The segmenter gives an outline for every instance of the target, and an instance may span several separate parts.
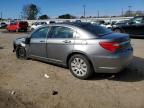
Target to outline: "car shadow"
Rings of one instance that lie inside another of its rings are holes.
[[[127,68],[122,71],[118,73],[95,73],[92,78],[91,77],[88,81],[103,80],[105,79],[110,80],[116,81],[129,82],[136,82],[144,80],[144,58],[136,57],[134,56],[132,63],[128,66],[127,67]],[[52,63],[45,62],[40,60],[31,59],[31,60],[36,61],[43,62],[41,63],[46,63],[50,65],[61,67],[65,69],[69,69],[68,68],[61,65],[57,65]]]
[[[136,57],[134,57],[133,62],[125,69],[119,73],[113,74],[95,74],[95,76],[91,79],[89,80],[99,80],[106,79],[115,81],[130,82],[136,82],[144,80],[144,58]]]

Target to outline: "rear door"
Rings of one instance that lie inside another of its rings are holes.
[[[46,40],[49,29],[49,27],[42,27],[44,28],[40,28],[32,33],[29,47],[29,55],[33,57],[42,58],[46,58],[47,57],[46,52]]]
[[[75,38],[74,35],[75,35],[75,31],[72,28],[60,26],[55,26],[51,27],[51,32],[50,30],[49,38],[47,40],[47,55],[49,60],[59,63],[64,64],[66,63],[66,59],[68,54],[72,52]]]

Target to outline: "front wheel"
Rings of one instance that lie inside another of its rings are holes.
[[[27,59],[27,56],[25,48],[22,47],[18,47],[16,50],[16,57],[20,59]]]
[[[85,56],[79,54],[75,54],[77,55],[74,55],[70,58],[69,63],[69,68],[72,74],[76,77],[80,79],[87,79],[91,77],[93,73],[93,69],[89,61]]]

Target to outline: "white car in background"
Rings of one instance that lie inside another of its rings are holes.
[[[44,22],[35,22],[31,25],[30,30],[32,31],[36,29],[41,26],[46,25],[49,23],[42,21]]]
[[[7,25],[5,22],[0,22],[0,28],[5,28]]]
[[[41,26],[49,24],[57,23],[54,21],[38,21],[36,22],[35,22],[31,25],[30,30],[32,31],[40,27]]]
[[[103,20],[100,20],[96,21],[89,22],[92,24],[97,24],[101,26],[105,27],[109,29],[113,28],[112,27],[111,23],[107,22],[106,22]]]
[[[109,22],[105,22],[105,24],[103,24],[103,27],[105,27],[109,29],[112,29],[112,24]]]

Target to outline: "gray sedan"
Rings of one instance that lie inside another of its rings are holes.
[[[86,79],[90,78],[93,74],[94,72],[101,73],[115,73],[119,72],[127,66],[131,61],[133,57],[133,50],[131,46],[129,36],[126,34],[120,34],[114,33],[110,30],[103,27],[97,25],[93,25],[89,23],[70,23],[68,24],[53,24],[41,27],[32,32],[29,36],[21,38],[14,40],[14,50],[16,53],[17,58],[24,59],[32,58],[64,66],[69,67],[70,70],[72,74],[76,77],[80,79]]]

